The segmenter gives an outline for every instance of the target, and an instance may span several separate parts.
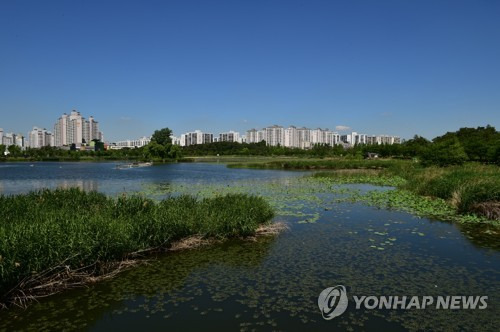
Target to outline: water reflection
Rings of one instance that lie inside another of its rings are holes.
[[[91,179],[87,180],[83,179],[77,180],[53,180],[49,182],[45,180],[29,180],[29,190],[27,190],[25,181],[3,181],[3,184],[0,180],[0,194],[8,194],[8,195],[25,193],[31,191],[35,191],[48,188],[50,189],[54,189],[58,188],[61,189],[78,188],[85,191],[99,191],[99,182]]]
[[[78,188],[84,191],[98,191],[99,189],[98,182],[94,180],[64,180],[57,183],[57,188],[61,189]]]

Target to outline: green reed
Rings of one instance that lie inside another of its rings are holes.
[[[47,190],[12,196],[0,196],[0,297],[7,292],[21,280],[39,273],[62,262],[72,269],[101,262],[118,261],[127,258],[130,253],[154,247],[168,248],[172,242],[193,235],[198,235],[205,238],[215,238],[242,237],[254,234],[259,225],[269,222],[274,215],[272,208],[265,200],[259,197],[245,194],[231,194],[210,198],[200,199],[190,196],[172,197],[159,202],[141,196],[122,196],[118,198],[112,198],[98,192],[84,192],[78,189],[56,190]]]

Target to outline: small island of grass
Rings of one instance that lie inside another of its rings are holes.
[[[148,253],[169,249],[177,241],[195,236],[202,240],[253,236],[261,225],[268,224],[275,213],[264,199],[252,195],[234,194],[204,199],[198,199],[192,196],[181,196],[168,198],[159,202],[139,196],[124,196],[113,198],[97,192],[84,192],[77,189],[41,191],[12,196],[0,196],[0,278],[0,303],[7,305],[11,303],[22,304],[26,300],[97,280],[105,276],[111,276],[124,267],[132,263],[134,258],[141,257]]]

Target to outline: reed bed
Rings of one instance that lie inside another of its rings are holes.
[[[274,216],[273,210],[265,200],[259,197],[243,194],[233,194],[203,199],[190,196],[171,197],[159,202],[141,196],[123,196],[115,199],[96,192],[84,192],[78,189],[41,190],[40,192],[11,196],[0,196],[0,304],[15,300],[19,304],[24,299],[49,292],[50,293],[94,277],[111,274],[123,266],[128,259],[154,251],[168,249],[175,243],[186,238],[196,238],[198,242],[207,239],[223,239],[233,237],[252,237],[262,225],[269,222]]]
[[[282,160],[278,161],[261,162],[253,163],[241,163],[229,164],[228,167],[237,168],[287,169],[312,170],[318,170],[327,169],[331,170],[344,169],[386,169],[391,167],[395,167],[400,164],[408,164],[412,162],[392,159],[369,160],[357,159],[338,158],[336,159],[329,159],[313,160],[303,159],[286,161]]]
[[[470,163],[460,166],[455,166],[443,168],[435,167],[431,167],[415,169],[411,176],[406,177],[407,182],[404,187],[418,194],[426,196],[438,197],[446,200],[461,213],[467,213],[472,212],[481,214],[493,219],[498,220],[498,204],[500,201],[500,168],[495,165],[484,165],[477,163]]]
[[[349,170],[342,169],[315,173],[313,176],[319,178],[329,178],[342,183],[369,183],[377,185],[387,185],[410,191],[419,195],[424,196],[444,199],[460,214],[476,214],[492,220],[500,220],[500,168],[495,165],[487,165],[476,163],[468,163],[460,166],[440,167],[423,167],[419,165],[406,162],[396,162],[389,164],[386,168],[376,171],[360,168]]]

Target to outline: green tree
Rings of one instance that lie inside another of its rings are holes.
[[[176,145],[169,145],[167,149],[168,150],[167,154],[169,158],[176,159],[182,158],[182,150],[180,146]]]
[[[102,142],[98,139],[94,139],[92,140],[94,143],[94,151],[104,151],[104,143]]]
[[[423,152],[421,157],[423,165],[438,165],[440,166],[457,165],[463,164],[468,159],[466,154],[457,137],[455,136],[449,136],[445,138],[439,138],[435,139],[433,143]]]
[[[167,152],[166,147],[160,144],[155,141],[151,141],[146,147],[145,145],[144,152],[145,156],[149,159],[152,158],[156,158],[165,159],[167,155]]]
[[[159,130],[155,130],[151,138],[151,141],[159,144],[165,146],[172,143],[171,137],[172,133],[172,130],[167,127]]]
[[[10,154],[10,156],[14,157],[18,157],[22,155],[22,151],[20,147],[16,145],[12,145],[8,147],[8,150]]]
[[[404,156],[409,157],[415,157],[419,156],[428,148],[431,143],[430,141],[425,138],[421,136],[415,135],[413,138],[403,143],[402,150]]]
[[[494,162],[494,152],[493,152],[500,143],[500,133],[493,127],[489,125],[485,127],[469,128],[460,128],[455,134],[459,140],[470,160],[485,162],[485,161]]]

